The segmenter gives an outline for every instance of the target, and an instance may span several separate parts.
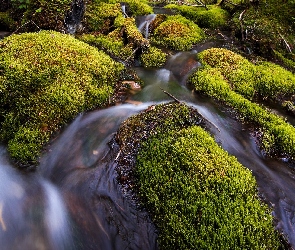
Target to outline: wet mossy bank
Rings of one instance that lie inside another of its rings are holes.
[[[22,164],[36,163],[42,148],[55,132],[71,121],[81,112],[104,106],[109,102],[124,66],[116,62],[103,52],[80,41],[68,35],[52,31],[43,31],[38,33],[25,33],[8,37],[0,42],[0,106],[1,140],[7,143],[10,154],[15,160]]]
[[[198,115],[197,111],[181,103],[168,103],[163,105],[152,106],[144,112],[128,119],[122,124],[116,136],[121,150],[118,159],[118,168],[119,180],[125,189],[131,193],[139,195],[138,203],[150,212],[152,218],[158,229],[159,235],[158,243],[161,249],[280,249],[281,245],[278,234],[274,229],[273,220],[270,209],[258,198],[255,180],[251,172],[240,164],[235,157],[231,156],[215,143],[214,139],[204,129],[206,122]]]

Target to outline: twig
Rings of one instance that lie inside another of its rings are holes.
[[[161,90],[167,95],[176,101],[176,102],[181,103],[181,101],[171,94],[160,87]]]
[[[292,53],[292,50],[290,46],[283,36],[279,33],[280,36],[283,40],[289,53]]]
[[[39,30],[40,32],[41,30],[41,28],[33,21],[31,20],[27,22],[22,25],[15,30],[12,34],[14,34],[20,29],[30,23],[34,24]]]

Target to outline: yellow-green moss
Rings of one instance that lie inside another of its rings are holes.
[[[129,59],[133,59],[133,48],[130,44],[124,45],[124,43],[122,39],[114,37],[108,35],[108,36],[100,34],[98,35],[84,34],[86,35],[79,36],[78,39],[98,48],[104,51],[112,57],[125,61]]]
[[[31,161],[36,161],[39,152],[50,136],[53,133],[76,116],[81,112],[104,105],[112,94],[119,75],[123,69],[123,65],[115,62],[104,53],[70,36],[51,31],[43,31],[38,33],[24,33],[20,35],[14,35],[4,39],[0,43],[0,103],[1,139],[8,142],[8,148],[13,158],[23,163],[27,163]],[[30,150],[33,146],[36,150]]]
[[[165,63],[167,58],[167,54],[163,52],[159,49],[155,47],[149,47],[149,49],[141,55],[140,59],[143,66],[146,67],[162,67]]]
[[[163,46],[175,50],[187,50],[191,49],[193,45],[203,40],[205,36],[203,31],[196,24],[182,16],[178,15],[174,16],[168,16],[166,20],[156,27],[152,35],[151,40],[153,43],[159,46]]]
[[[226,25],[229,19],[229,15],[227,11],[216,5],[208,5],[207,7],[208,9],[201,7],[188,6],[184,5],[168,4],[170,5],[165,6],[165,8],[174,9],[172,10],[177,10],[177,12],[188,19],[194,22],[202,28],[209,28],[214,29],[220,27],[222,27]]]
[[[199,57],[202,64],[207,67],[212,67],[219,70],[223,76],[227,79],[229,84],[233,90],[241,94],[245,97],[251,100],[255,97],[260,96],[264,98],[269,98],[274,100],[285,96],[289,96],[295,93],[295,76],[290,72],[279,66],[272,63],[264,62],[255,65],[240,55],[226,49],[212,48],[199,53]]]
[[[128,119],[122,124],[117,135],[120,146],[123,162],[130,158],[130,154],[136,158],[133,171],[142,204],[150,213],[159,233],[159,249],[274,249],[279,248],[280,242],[274,228],[270,211],[259,199],[257,192],[255,179],[249,170],[242,166],[235,157],[231,156],[215,143],[214,139],[198,125],[201,120],[196,111],[183,103],[169,103],[154,106],[146,111]]]
[[[261,106],[247,99],[235,91],[228,79],[218,67],[210,67],[208,66],[197,71],[191,76],[190,81],[193,85],[196,91],[203,93],[229,105],[237,111],[242,119],[251,122],[263,132],[262,141],[262,147],[268,152],[272,152],[285,154],[294,159],[295,157],[295,128],[284,120],[284,119],[270,112]],[[259,69],[263,65],[258,65],[256,79],[260,79],[254,90],[258,91],[262,94],[268,93],[266,96],[274,94],[271,87],[279,89],[278,91],[282,94],[289,88],[289,83],[294,85],[294,81],[288,79],[290,72],[286,72],[281,68],[279,68],[279,73],[282,69],[285,74],[282,74],[280,78],[280,72],[277,76],[275,72],[278,66],[272,65],[273,72],[266,68]],[[252,87],[247,84],[247,78],[245,78],[243,84],[246,90],[248,88],[252,89]],[[242,87],[237,90],[243,94],[243,89]],[[285,77],[286,82],[280,80]],[[230,66],[230,64],[221,64],[221,66],[226,65]],[[219,58],[214,52],[214,57]],[[292,91],[294,91],[294,87],[291,87]],[[203,53],[207,55],[208,51]],[[211,50],[212,52],[216,50]]]

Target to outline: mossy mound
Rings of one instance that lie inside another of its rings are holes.
[[[142,204],[150,213],[159,231],[159,248],[164,249],[244,249],[248,248],[255,249],[279,249],[280,242],[272,224],[272,218],[269,208],[259,200],[256,187],[256,182],[250,171],[243,167],[234,157],[230,156],[216,144],[213,138],[199,126],[201,120],[196,111],[184,104],[178,103],[170,103],[151,107],[145,112],[131,118],[123,123],[117,135],[122,151],[120,159],[124,162],[131,157],[126,157],[132,144],[131,154],[138,157],[131,170],[135,175],[136,184]],[[125,165],[130,166],[130,161]]]
[[[255,125],[262,133],[262,148],[267,152],[273,154],[279,153],[289,157],[295,160],[295,128],[280,117],[270,112],[265,108],[253,102],[256,98],[249,98],[248,94],[252,92],[257,92],[266,97],[272,97],[278,95],[291,94],[287,91],[294,92],[294,75],[280,67],[276,65],[268,63],[263,63],[259,65],[253,65],[242,57],[224,49],[209,49],[200,54],[201,61],[207,66],[197,71],[191,76],[189,81],[193,84],[195,90],[212,97],[234,108],[243,120],[248,121]],[[236,88],[234,80],[238,80],[240,85]],[[234,60],[238,63],[233,64]],[[249,66],[249,71],[246,70]]]
[[[86,12],[86,18],[87,22],[86,26],[88,29],[88,34],[79,35],[77,38],[98,48],[103,50],[115,59],[127,62],[134,61],[134,57],[140,53],[135,53],[138,49],[141,53],[148,48],[149,44],[148,40],[144,38],[140,31],[137,28],[135,20],[133,17],[124,17],[120,3],[93,2]],[[137,1],[129,1],[133,11],[140,9],[137,4],[142,5]]]
[[[159,24],[159,26],[155,28],[151,37],[151,42],[159,46],[163,46],[170,49],[175,50],[190,50],[193,45],[203,40],[205,36],[203,30],[193,22],[179,15],[173,16],[168,16],[165,21]]]
[[[148,50],[143,53],[140,57],[141,62],[144,67],[161,67],[165,64],[168,55],[161,50],[155,47],[149,47]]]
[[[85,13],[85,18],[86,26],[89,31],[93,31],[100,32],[106,34],[112,31],[116,27],[121,26],[123,21],[124,17],[134,17],[138,15],[146,15],[152,13],[152,8],[148,5],[146,1],[132,0],[128,0],[123,2],[116,0],[111,0],[107,1],[92,1],[89,3]],[[124,9],[125,14],[122,10]],[[122,6],[124,3],[124,8]],[[127,16],[123,15],[127,14]]]
[[[80,40],[98,48],[98,49],[102,50],[112,57],[113,58],[124,61],[130,60],[134,58],[133,51],[134,49],[132,44],[129,44],[125,45],[123,40],[121,37],[115,36],[117,37],[111,36],[115,33],[114,32],[107,35],[100,34],[96,35],[92,34],[87,34],[80,36],[76,37]]]
[[[287,98],[295,94],[295,78],[294,74],[275,64],[267,62],[260,62],[255,65],[240,55],[229,50],[217,48],[211,48],[200,53],[199,56],[200,62],[206,67],[212,67],[218,69],[227,80],[233,90],[241,94],[245,97],[251,100],[255,97],[262,97],[263,99],[280,100]]]
[[[165,8],[167,8],[175,10],[180,14],[190,20],[194,22],[199,26],[202,28],[208,28],[213,29],[223,27],[226,25],[229,19],[229,14],[227,11],[216,5],[207,5],[207,9],[203,7],[188,6],[184,5],[168,4],[170,5],[165,6]]]
[[[38,33],[25,33],[8,37],[0,42],[0,104],[1,140],[8,142],[8,149],[12,157],[22,163],[35,162],[43,145],[47,142],[53,133],[80,113],[106,104],[114,91],[114,87],[124,66],[114,61],[104,53],[70,36],[51,31],[43,31]]]

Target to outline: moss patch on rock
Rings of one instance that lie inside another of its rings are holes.
[[[230,17],[228,12],[220,7],[221,6],[213,5],[207,5],[208,11],[207,9],[203,7],[199,7],[183,5],[170,4],[164,7],[167,8],[175,10],[180,14],[190,20],[194,22],[199,26],[202,28],[208,28],[213,29],[223,27],[226,25]]]
[[[114,91],[114,87],[124,66],[114,61],[104,53],[70,36],[51,31],[43,31],[38,33],[25,33],[8,37],[0,42],[0,104],[1,140],[6,141],[11,156],[21,163],[25,164],[36,161],[42,147],[49,139],[51,135],[81,112],[105,105]]]
[[[242,57],[222,49],[210,49],[201,53],[200,57],[207,66],[197,71],[191,76],[189,81],[193,84],[195,90],[212,97],[234,108],[239,114],[241,119],[248,121],[254,124],[262,131],[262,148],[267,152],[272,154],[277,153],[286,155],[295,160],[295,128],[280,117],[270,112],[265,108],[253,102],[254,99],[248,97],[248,92],[256,91],[267,97],[275,95],[279,93],[283,94],[289,91],[294,91],[294,75],[278,66],[267,63],[255,66],[253,65],[249,66],[253,71],[246,75],[247,71],[243,67],[239,73],[239,66],[249,62]],[[242,85],[237,89],[234,85],[232,79],[242,79]],[[252,79],[247,77],[252,75],[256,78]],[[233,76],[223,73],[228,71],[228,74],[233,74]],[[272,92],[273,88],[278,92]],[[237,64],[232,62],[237,60]],[[264,68],[265,64],[268,67]]]
[[[162,67],[165,63],[168,55],[160,49],[152,46],[150,47],[149,47],[147,51],[144,52],[140,57],[141,62],[144,67]]]
[[[203,40],[205,36],[203,30],[193,22],[179,15],[173,16],[168,16],[165,21],[159,24],[159,26],[155,28],[151,37],[151,42],[159,46],[163,46],[170,49],[177,50],[190,50],[193,45]]]
[[[240,249],[249,247],[253,249],[279,249],[280,241],[272,223],[272,217],[269,209],[258,197],[255,180],[250,171],[241,165],[234,157],[229,155],[215,143],[214,139],[198,125],[202,120],[194,109],[180,103],[170,103],[151,107],[145,112],[132,117],[123,123],[118,132],[117,139],[120,145],[121,153],[118,161],[125,166],[134,166],[128,170],[133,172],[137,189],[141,203],[150,213],[159,231],[159,247],[165,249],[213,249],[220,248],[227,249],[236,248]],[[124,174],[124,169],[119,168],[119,175]],[[136,157],[136,161],[129,163],[132,158]],[[119,178],[124,181],[127,178]]]
[[[200,53],[199,56],[200,62],[206,67],[212,67],[220,71],[220,72],[228,82],[232,89],[250,100],[260,96],[264,99],[281,100],[295,94],[295,75],[274,63],[264,62],[260,62],[255,65],[240,55],[229,50],[217,48],[211,48]]]

